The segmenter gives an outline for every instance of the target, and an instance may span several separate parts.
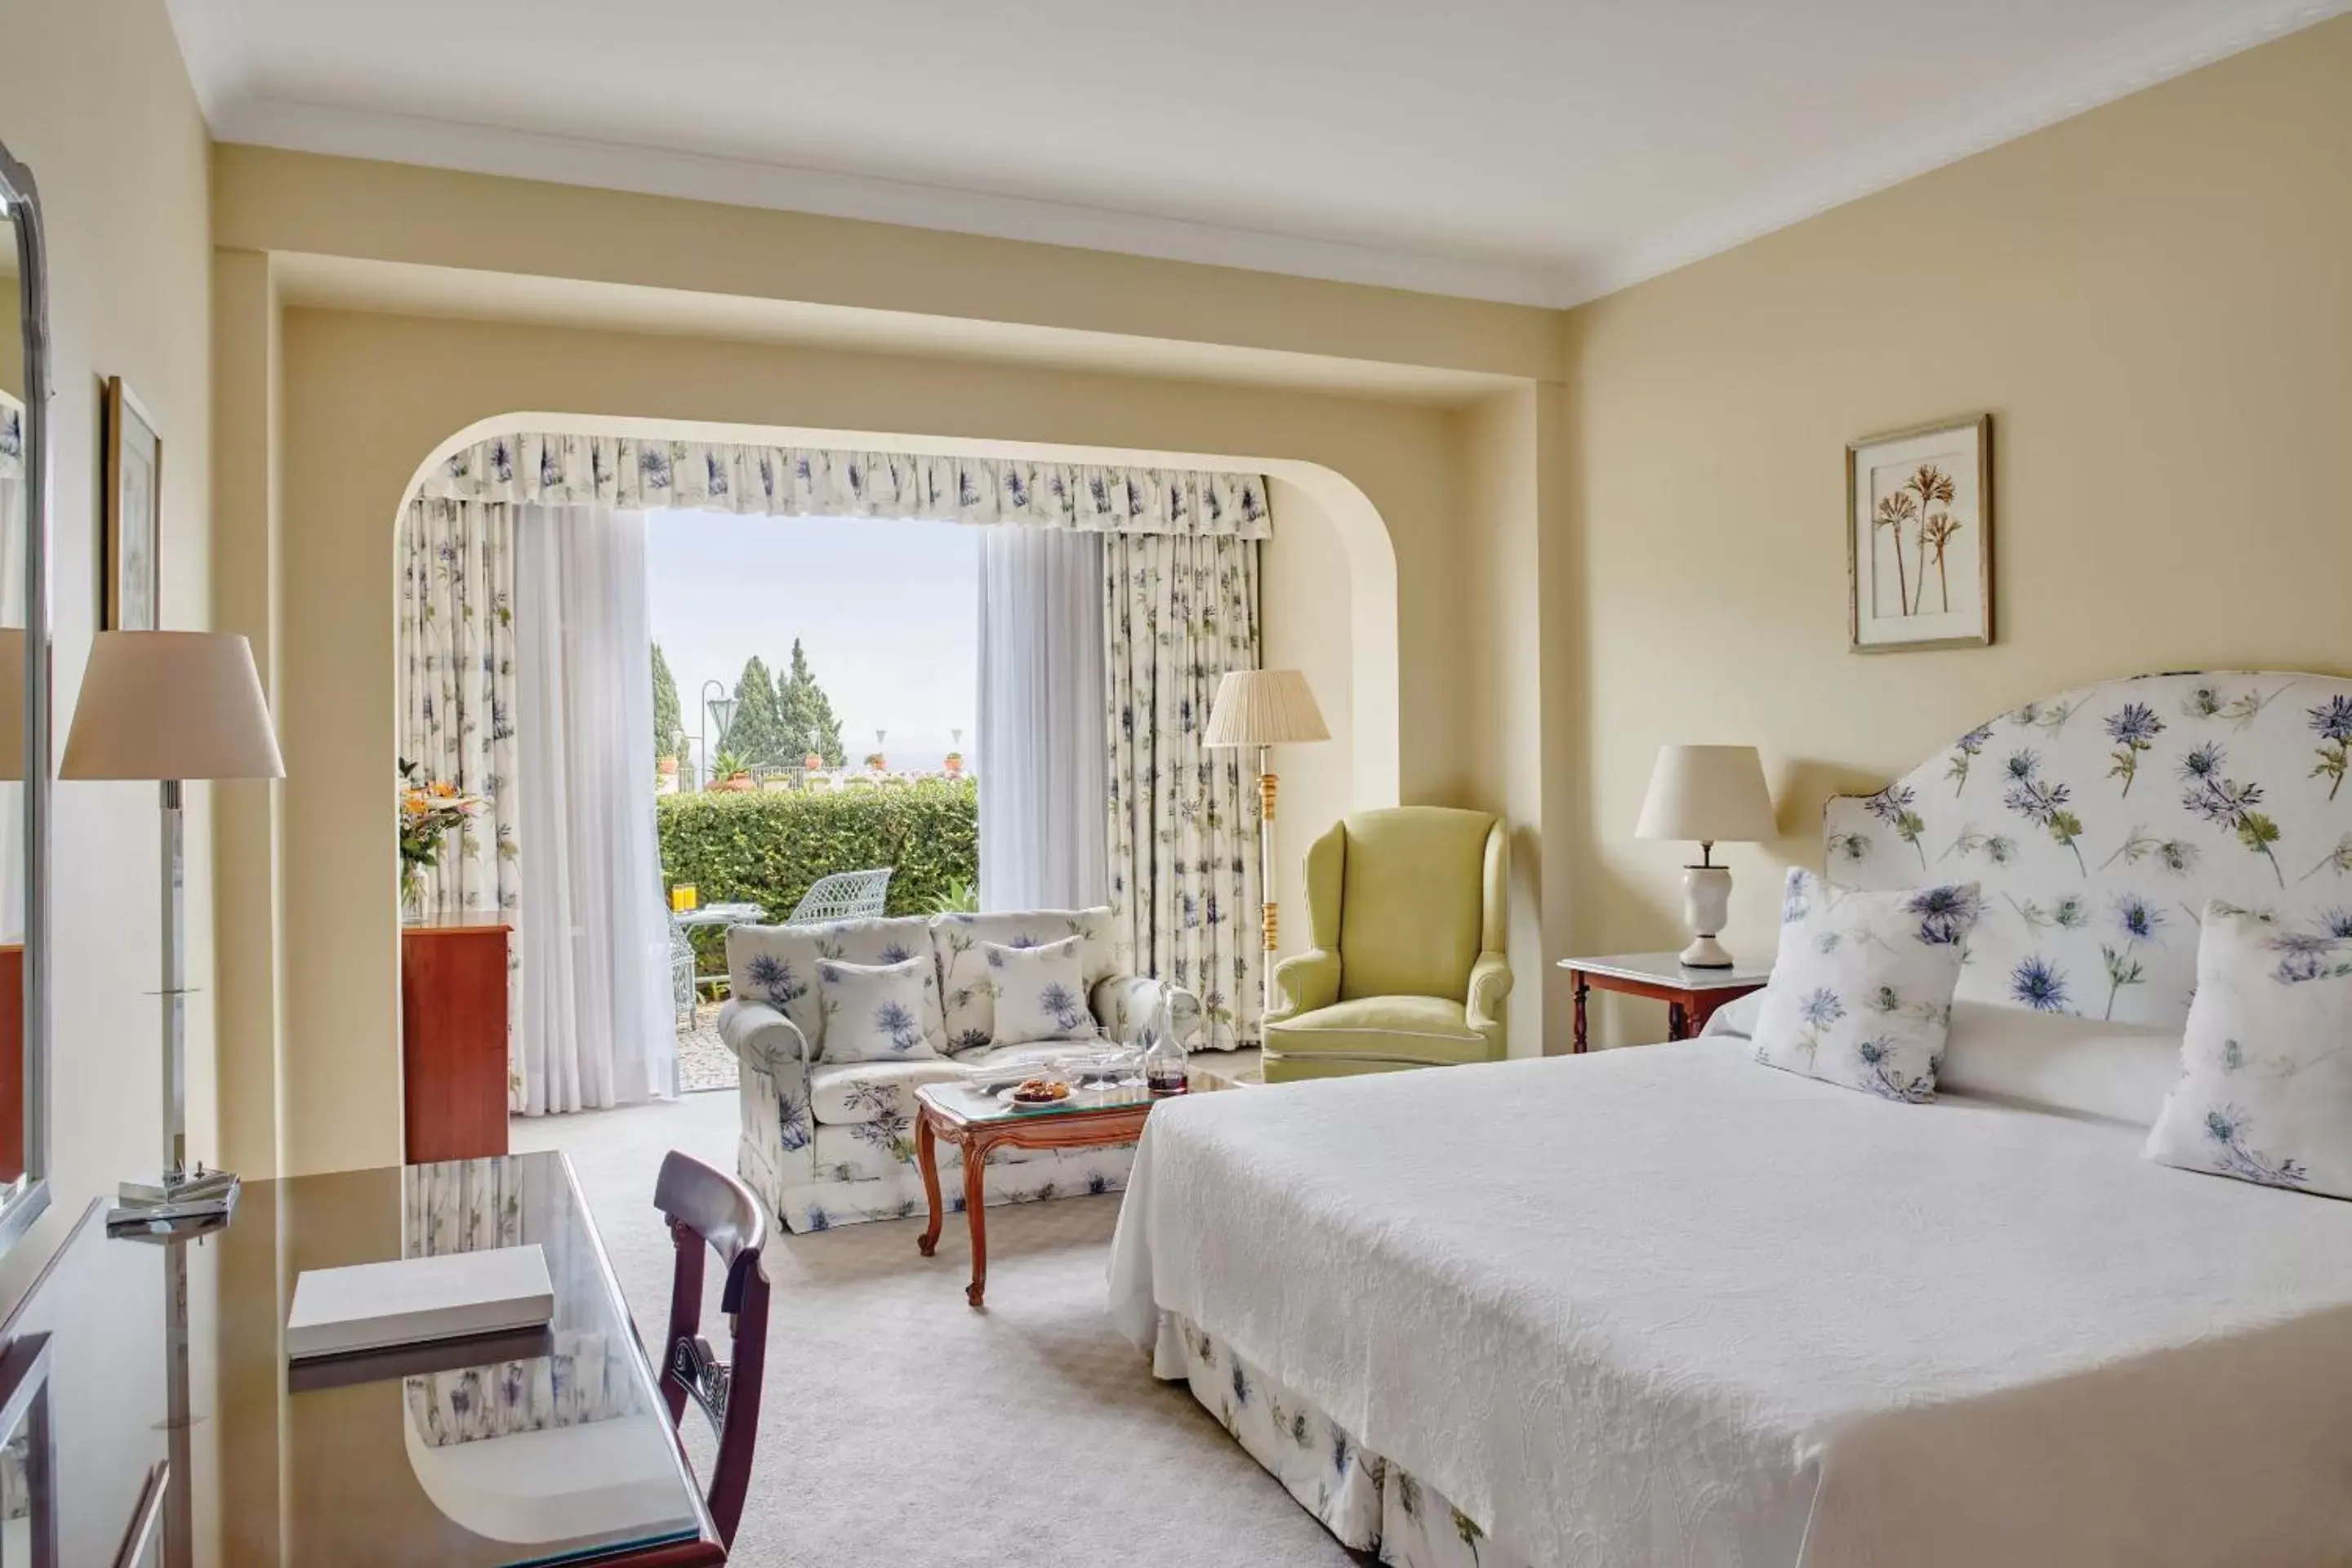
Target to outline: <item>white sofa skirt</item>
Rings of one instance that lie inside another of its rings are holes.
[[[1198,1403],[1218,1418],[1232,1437],[1344,1545],[1399,1568],[1528,1568],[1526,1561],[1486,1539],[1484,1530],[1435,1489],[1381,1456],[1367,1453],[1325,1413],[1271,1379],[1218,1339],[1178,1313],[1162,1310],[1153,1373],[1164,1381],[1184,1381]]]

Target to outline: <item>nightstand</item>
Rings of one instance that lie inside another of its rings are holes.
[[[1717,1009],[1767,984],[1770,968],[1742,965],[1728,969],[1697,969],[1682,965],[1675,952],[1664,952],[1563,959],[1558,965],[1570,973],[1574,986],[1573,1051],[1580,1054],[1588,1049],[1586,995],[1592,987],[1667,1002],[1669,1008],[1668,1039],[1679,1040],[1698,1033]]]

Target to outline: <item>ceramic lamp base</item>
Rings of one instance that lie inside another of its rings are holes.
[[[1709,865],[1685,868],[1685,921],[1696,940],[1677,956],[1685,968],[1727,969],[1734,966],[1733,957],[1717,940],[1717,934],[1727,922],[1732,882],[1728,868]]]

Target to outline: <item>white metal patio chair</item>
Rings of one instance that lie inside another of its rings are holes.
[[[882,915],[885,910],[887,889],[894,870],[893,867],[825,875],[814,881],[786,921],[787,925],[808,924]]]
[[[668,928],[670,967],[674,1005],[679,1033],[691,1030],[695,1022],[698,998],[695,952],[675,910],[665,901],[664,908]]]

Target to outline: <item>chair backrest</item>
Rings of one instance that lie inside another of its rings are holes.
[[[882,915],[886,905],[887,890],[894,868],[883,868],[824,875],[813,883],[788,918],[786,924],[806,924]]]
[[[767,1220],[751,1192],[740,1182],[674,1150],[666,1155],[657,1178],[655,1203],[671,1226],[676,1253],[669,1322],[662,1351],[661,1388],[674,1426],[681,1421],[689,1398],[705,1411],[718,1433],[718,1448],[708,1487],[708,1507],[723,1542],[731,1544],[750,1482],[763,1381],[770,1289],[761,1266]],[[727,1272],[720,1307],[730,1317],[732,1363],[719,1361],[700,1331],[705,1253],[717,1253]]]
[[[1484,948],[1490,846],[1498,820],[1489,813],[1441,807],[1410,806],[1359,813],[1346,817],[1336,942],[1330,942],[1319,911],[1309,910],[1318,945],[1335,945],[1341,955],[1340,994],[1343,1000],[1382,995],[1421,995],[1465,1000],[1470,970]]]

